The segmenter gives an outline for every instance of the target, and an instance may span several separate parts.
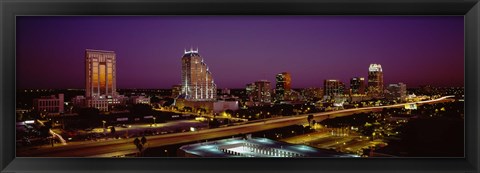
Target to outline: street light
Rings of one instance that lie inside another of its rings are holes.
[[[103,129],[104,135],[106,133],[106,129],[105,125],[106,121],[104,120],[102,120],[103,125]]]
[[[153,117],[154,125],[155,127],[156,125],[156,117]]]

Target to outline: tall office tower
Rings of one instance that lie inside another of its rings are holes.
[[[276,87],[275,92],[277,100],[283,101],[284,100],[288,100],[287,97],[289,95],[291,88],[291,77],[290,73],[286,72],[283,72],[276,75]]]
[[[365,81],[363,77],[352,77],[350,81],[350,88],[352,93],[350,94],[365,94]]]
[[[343,95],[345,90],[345,84],[342,82],[338,80],[334,80],[330,79],[331,80],[324,80],[324,95],[329,96]]]
[[[212,101],[216,99],[216,95],[217,91],[216,86],[212,77],[212,74],[209,70],[208,66],[205,64],[203,59],[198,52],[198,48],[197,50],[190,49],[190,51],[184,50],[184,54],[182,58],[182,90],[181,92],[185,99],[193,101]]]
[[[369,68],[368,77],[368,93],[374,96],[382,96],[384,91],[383,71],[381,65],[379,64],[370,64]]]
[[[93,107],[97,108],[102,111],[108,111],[108,105],[119,103],[116,99],[117,95],[116,88],[116,55],[114,51],[97,50],[87,49],[85,52],[86,88],[86,98],[88,107]]]
[[[254,99],[254,101],[265,102],[271,102],[271,89],[270,82],[266,80],[255,81]]]

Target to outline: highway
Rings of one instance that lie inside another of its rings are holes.
[[[150,136],[147,137],[147,147],[149,148],[184,143],[202,141],[214,138],[224,137],[261,131],[288,126],[298,124],[303,124],[307,122],[306,115],[296,115],[298,116],[280,117],[263,121],[233,126],[189,132]],[[58,144],[54,147],[43,147],[17,150],[17,157],[106,157],[116,155],[122,155],[126,153],[135,153],[136,149],[133,143],[133,138],[128,139],[123,139],[96,141],[90,141],[72,142],[65,145]],[[384,108],[388,108],[403,107],[407,104],[414,104],[412,103],[403,103],[394,105],[348,109],[326,112],[314,113],[314,119],[318,122],[329,117],[346,116],[356,113],[376,111],[380,111]],[[415,102],[413,103],[420,104],[435,103],[442,102],[452,96],[447,96],[432,100]]]

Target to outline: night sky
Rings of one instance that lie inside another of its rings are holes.
[[[464,86],[464,16],[277,16],[121,16],[105,16],[69,17],[63,16],[35,17],[17,16],[17,87],[41,89],[58,88],[85,88],[84,59],[85,49],[95,49],[116,51],[117,57],[117,88],[168,88],[181,82],[181,58],[185,48],[199,48],[199,52],[210,69],[218,88],[244,88],[246,84],[263,79],[270,80],[274,86],[275,74],[286,71],[291,72],[293,88],[313,87],[323,87],[323,79],[340,79],[348,85],[352,76],[367,77],[369,63],[379,63],[383,66],[385,84],[403,82],[409,87],[427,84],[435,86]]]

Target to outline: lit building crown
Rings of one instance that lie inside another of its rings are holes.
[[[382,68],[380,64],[370,64],[369,69],[370,72],[374,72],[379,71],[377,72],[382,72]]]
[[[194,48],[190,48],[190,50],[186,51],[188,50],[184,49],[184,54],[190,54],[194,53],[198,54],[199,50],[198,52],[198,48],[195,50],[192,49]]]

